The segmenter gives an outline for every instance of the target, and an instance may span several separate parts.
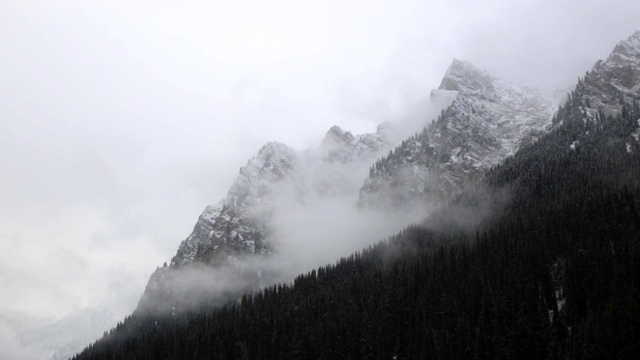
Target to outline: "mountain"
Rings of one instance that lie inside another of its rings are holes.
[[[613,51],[605,61],[598,61],[590,72],[588,72],[578,86],[577,90],[587,102],[583,108],[587,117],[591,119],[595,118],[596,111],[601,112],[605,115],[615,116],[621,114],[622,105],[638,98],[640,91],[640,31],[636,31],[632,36],[616,45]]]
[[[550,129],[552,113],[558,107],[552,96],[535,89],[518,86],[496,78],[464,61],[454,60],[445,75],[438,89],[431,92],[432,98],[446,97],[454,99],[452,103],[437,119],[419,133],[407,139],[385,157],[375,162],[371,168],[370,175],[360,190],[360,205],[366,207],[389,208],[405,208],[412,212],[445,201],[468,185],[475,183],[491,168],[523,146],[531,143]]]
[[[341,208],[354,206],[359,201],[371,205],[373,196],[387,197],[390,187],[383,191],[370,191],[371,179],[365,181],[370,164],[395,145],[398,135],[406,131],[406,124],[384,123],[379,125],[375,133],[355,135],[336,126],[329,129],[319,147],[299,152],[279,143],[267,143],[241,170],[225,198],[216,204],[207,206],[199,218],[192,233],[182,242],[169,264],[157,269],[152,275],[136,310],[137,314],[173,314],[199,307],[204,300],[211,306],[221,305],[243,293],[250,292],[282,279],[273,274],[265,273],[264,259],[273,257],[287,230],[286,219],[291,211],[306,211],[315,207],[323,209],[327,200],[338,202],[330,206]],[[444,154],[452,139],[461,142],[471,138],[479,146],[457,153],[461,159],[473,159],[491,164],[511,153],[530,137],[539,134],[548,124],[551,101],[536,90],[521,87],[496,79],[467,62],[455,60],[444,76],[439,89],[432,91],[430,99],[431,110],[447,108],[445,121],[442,117],[427,130],[438,141],[426,142],[424,149],[436,149]],[[414,181],[410,187],[394,187],[399,202],[411,198],[424,181],[425,168],[415,171],[424,164],[410,165],[411,161],[422,157],[415,153],[406,157],[404,167],[395,167],[392,184],[403,178]],[[399,229],[398,224],[406,225],[422,216],[421,211],[410,214],[395,213],[395,207],[384,204],[374,209],[387,218],[378,220],[379,226],[386,231]],[[452,176],[469,166],[467,160],[441,163],[443,178]],[[488,168],[472,164],[477,167],[477,178]],[[421,146],[414,138],[409,139],[409,147]],[[450,188],[441,188],[440,197],[444,199]],[[408,168],[415,173],[409,177],[401,176]],[[401,147],[406,147],[408,142],[403,140]],[[515,133],[519,140],[511,140]]]
[[[372,157],[389,148],[389,141],[380,133],[366,134],[355,136],[334,125],[326,134],[321,145],[319,154],[296,151],[281,143],[270,143],[263,146],[255,157],[251,159],[245,167],[241,168],[225,199],[215,205],[208,206],[201,215],[191,235],[180,245],[176,254],[171,261],[171,267],[179,268],[195,262],[206,263],[213,265],[228,261],[236,255],[257,254],[268,255],[274,251],[268,222],[270,215],[274,210],[274,202],[283,197],[290,188],[294,188],[295,196],[302,201],[313,192],[342,191],[338,183],[316,181],[305,176],[307,169],[320,163],[332,167],[338,167],[343,164],[353,166],[359,162],[368,163]]]
[[[320,146],[327,154],[327,160],[336,162],[349,163],[363,160],[368,161],[372,156],[377,154],[382,150],[390,146],[391,140],[386,132],[387,124],[383,124],[378,127],[376,133],[368,134],[363,134],[356,136],[352,135],[351,132],[342,130],[339,126],[333,126],[325,135]]]
[[[247,258],[271,256],[277,251],[278,243],[274,220],[281,216],[283,204],[310,204],[319,199],[340,199],[347,207],[359,200],[360,204],[373,205],[386,212],[397,205],[427,201],[430,193],[436,193],[439,201],[460,190],[465,182],[477,180],[489,168],[548,128],[552,101],[536,90],[520,87],[495,78],[466,62],[455,60],[441,81],[439,89],[432,91],[431,100],[435,107],[449,105],[436,122],[418,136],[411,137],[385,159],[376,162],[366,182],[366,170],[374,160],[392,147],[399,124],[382,123],[374,133],[355,135],[336,126],[330,128],[318,148],[299,152],[279,143],[267,143],[241,170],[225,198],[216,204],[207,206],[199,218],[192,233],[180,245],[169,265],[158,269],[152,275],[138,308],[142,311],[177,311],[193,305],[178,301],[185,293],[194,298],[209,298],[228,291],[211,282],[214,275],[199,274],[214,268],[225,268],[224,273],[234,279],[233,293],[248,291],[264,285],[262,268]],[[209,286],[191,286],[194,271],[198,277]],[[406,217],[407,221],[420,218],[414,215]]]
[[[262,147],[256,156],[250,160],[246,166],[242,168],[224,200],[218,204],[206,208],[197,222],[193,232],[179,247],[171,262],[172,267],[186,266],[196,261],[214,264],[226,261],[237,253],[266,254],[271,252],[270,239],[263,218],[268,215],[268,210],[261,206],[277,195],[279,183],[283,181],[296,165],[297,155],[294,150],[281,143],[269,143]]]
[[[605,61],[599,61],[594,65],[593,69],[585,74],[584,78],[580,80],[574,92],[565,106],[561,107],[552,121],[556,124],[568,120],[581,120],[585,122],[596,123],[608,116],[622,115],[623,105],[631,103],[639,98],[640,90],[640,31],[636,31],[632,36],[616,45],[613,51]],[[639,139],[640,133],[636,133],[634,138]],[[574,147],[580,144],[574,142]]]
[[[429,218],[386,240],[336,262],[298,276],[292,283],[275,285],[244,296],[223,307],[163,318],[148,327],[135,327],[135,315],[78,356],[74,360],[124,358],[215,358],[280,359],[284,358],[477,359],[636,359],[640,357],[640,175],[640,94],[630,49],[636,49],[638,33],[618,45],[607,61],[599,64],[581,80],[553,118],[554,126],[489,168],[473,187],[464,187],[440,211],[441,217],[470,221],[487,200],[501,203],[495,212],[470,228],[443,227]],[[456,121],[455,103],[442,113],[440,133],[452,130],[445,124]],[[478,154],[497,143],[470,139],[470,148]],[[452,158],[446,151],[441,163]],[[460,208],[466,208],[465,217],[460,216]],[[487,84],[483,75],[477,84]],[[616,56],[623,49],[626,57]]]
[[[169,311],[183,310],[193,305],[180,300],[184,294],[190,294],[192,298],[221,299],[226,302],[225,293],[240,293],[261,287],[261,269],[252,267],[250,258],[271,256],[277,251],[278,241],[274,237],[273,217],[278,216],[283,204],[306,204],[317,198],[332,198],[353,197],[366,174],[366,168],[371,161],[392,146],[385,132],[385,126],[380,126],[376,133],[355,136],[334,125],[326,134],[318,148],[304,151],[297,151],[283,144],[274,142],[264,145],[239,173],[224,199],[215,205],[207,206],[199,218],[192,233],[181,243],[169,265],[157,269],[152,275],[138,306],[138,311]],[[223,289],[212,283],[211,277],[224,276],[225,280],[218,281],[228,283],[232,277],[234,284]],[[201,277],[202,282],[190,284],[194,276]],[[217,275],[209,272],[216,268]]]

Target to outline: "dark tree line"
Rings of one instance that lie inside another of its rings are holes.
[[[602,116],[586,123],[572,111],[562,109],[556,129],[485,175],[485,183],[491,190],[509,189],[510,201],[488,220],[472,230],[415,225],[393,237],[337,262],[297,277],[293,283],[273,286],[219,308],[204,308],[200,311],[159,318],[130,317],[73,359],[459,359],[640,359],[640,147],[631,134],[637,131],[640,114],[637,104],[626,107],[617,118]],[[471,192],[458,197],[457,203],[470,204],[475,195]],[[573,93],[565,107],[572,110],[580,94]],[[445,209],[440,217],[450,216]]]

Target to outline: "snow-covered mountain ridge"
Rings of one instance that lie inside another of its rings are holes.
[[[270,253],[269,237],[264,226],[263,217],[268,216],[268,211],[261,205],[269,202],[272,197],[277,195],[278,189],[277,185],[286,178],[289,173],[295,166],[298,156],[294,150],[281,143],[269,143],[262,147],[256,156],[248,161],[247,165],[241,169],[238,176],[232,185],[225,199],[217,204],[207,206],[201,215],[191,235],[182,242],[171,262],[171,267],[178,267],[191,264],[195,260],[211,263],[223,262],[229,256],[235,253],[251,253],[266,254]]]
[[[326,134],[321,143],[321,147],[327,154],[327,160],[346,163],[368,159],[371,155],[376,153],[382,149],[391,145],[391,140],[385,132],[385,124],[381,124],[375,133],[362,134],[355,136],[350,133],[352,132],[342,130],[339,126],[333,126]]]
[[[518,86],[496,78],[464,61],[454,60],[445,75],[438,89],[431,92],[433,97],[447,97],[455,99],[449,107],[441,113],[438,119],[423,130],[406,140],[386,157],[376,162],[372,167],[369,176],[360,191],[360,205],[379,208],[418,207],[430,206],[461,190],[465,184],[475,182],[489,169],[524,145],[533,141],[549,128],[551,116],[557,105],[551,95],[536,89]]]
[[[617,44],[613,51],[605,61],[598,61],[591,70],[578,83],[564,105],[560,107],[553,120],[556,124],[569,122],[582,128],[582,134],[571,139],[570,143],[566,144],[567,148],[574,151],[580,147],[583,142],[583,138],[593,135],[591,129],[600,127],[602,122],[622,114],[624,106],[631,107],[636,106],[640,100],[640,31],[636,31],[633,35]],[[640,141],[640,128],[635,128],[624,145],[624,151],[631,153]],[[640,126],[640,119],[634,119],[634,123],[625,125],[633,127]]]
[[[554,121],[560,121],[565,118],[573,116],[577,119],[585,119],[596,120],[598,116],[617,115],[622,111],[622,104],[637,100],[640,96],[640,31],[636,31],[633,35],[617,44],[612,52],[605,61],[598,61],[579,83],[576,88],[578,98],[569,100],[576,100],[575,106],[566,106],[560,109],[558,115]],[[577,114],[564,114],[571,109],[578,110]]]
[[[333,181],[323,181],[310,178],[307,169],[321,165],[327,167],[326,171],[336,170],[343,165],[353,165],[358,162],[368,163],[374,155],[390,147],[386,139],[378,133],[354,136],[334,125],[327,133],[320,147],[320,154],[296,151],[281,143],[270,143],[262,147],[256,156],[249,161],[240,171],[225,199],[217,204],[208,206],[201,215],[191,235],[181,244],[171,262],[172,268],[188,265],[194,261],[205,262],[213,264],[223,261],[234,254],[270,254],[273,249],[268,221],[274,210],[274,203],[286,196],[293,196],[301,201],[315,192],[322,192],[324,196],[331,187],[340,188],[338,178]]]

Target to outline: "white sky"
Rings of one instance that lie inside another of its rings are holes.
[[[606,57],[616,43],[640,28],[640,2],[624,0],[514,1],[274,1],[62,0],[56,1],[0,0],[0,290],[0,318],[53,319],[86,307],[114,301],[128,309],[135,304],[151,272],[174,254],[180,242],[189,234],[204,206],[223,197],[240,168],[266,141],[277,140],[300,149],[316,144],[331,125],[337,124],[356,133],[373,131],[377,123],[403,116],[436,87],[453,57],[467,60],[499,77],[524,84],[567,88],[597,60]]]

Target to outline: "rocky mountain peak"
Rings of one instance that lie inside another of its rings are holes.
[[[469,62],[456,59],[454,59],[444,76],[438,89],[441,90],[480,94],[489,92],[493,85],[493,77],[486,72],[479,69]]]
[[[572,100],[575,106],[561,108],[556,118],[557,122],[572,118],[579,120],[587,119],[596,120],[599,114],[616,116],[620,114],[623,104],[640,99],[640,30],[636,32],[628,38],[618,43],[605,61],[598,61],[591,70],[577,86]],[[568,110],[580,112],[571,115]]]
[[[293,169],[298,159],[296,151],[282,143],[270,142],[265,145],[259,150],[258,154],[248,161],[247,165],[241,168],[225,199],[218,204],[207,206],[199,218],[191,235],[181,243],[176,254],[171,261],[171,267],[180,267],[191,264],[198,260],[208,263],[220,263],[237,254],[253,254],[260,253],[265,254],[270,252],[269,239],[265,234],[264,224],[258,218],[266,216],[269,210],[269,206],[262,206],[278,193],[279,183],[283,181]]]
[[[292,169],[296,161],[297,156],[295,150],[281,143],[275,142],[270,142],[263,146],[255,157],[248,161],[247,165],[240,169],[239,175],[236,179],[231,187],[225,200],[225,205],[232,207],[244,205],[248,202],[263,200],[265,196],[269,195],[272,191],[273,185],[286,177],[287,173]]]
[[[609,59],[616,59],[620,57],[620,56],[632,58],[636,58],[640,59],[640,30],[632,34],[629,38],[618,43],[610,55]]]
[[[376,162],[370,169],[370,174],[360,191],[359,205],[367,207],[384,208],[402,208],[415,205],[421,207],[432,205],[462,190],[463,186],[473,183],[481,178],[485,172],[524,145],[533,141],[551,125],[551,115],[557,104],[547,95],[538,90],[516,85],[496,78],[465,61],[454,60],[445,75],[439,88],[431,93],[431,97],[448,97],[454,99],[450,106],[442,112],[440,116],[421,132],[407,139],[386,157]]]
[[[322,146],[332,148],[338,146],[343,146],[352,144],[355,140],[355,138],[350,131],[345,131],[338,126],[334,124],[327,132],[324,137],[322,141]]]
[[[349,163],[355,161],[365,160],[371,157],[377,156],[381,150],[386,150],[390,145],[391,140],[389,138],[391,133],[386,125],[378,128],[376,133],[370,133],[354,136],[351,132],[343,130],[338,126],[334,124],[327,132],[321,143],[321,149],[325,151],[327,160],[333,162]]]

